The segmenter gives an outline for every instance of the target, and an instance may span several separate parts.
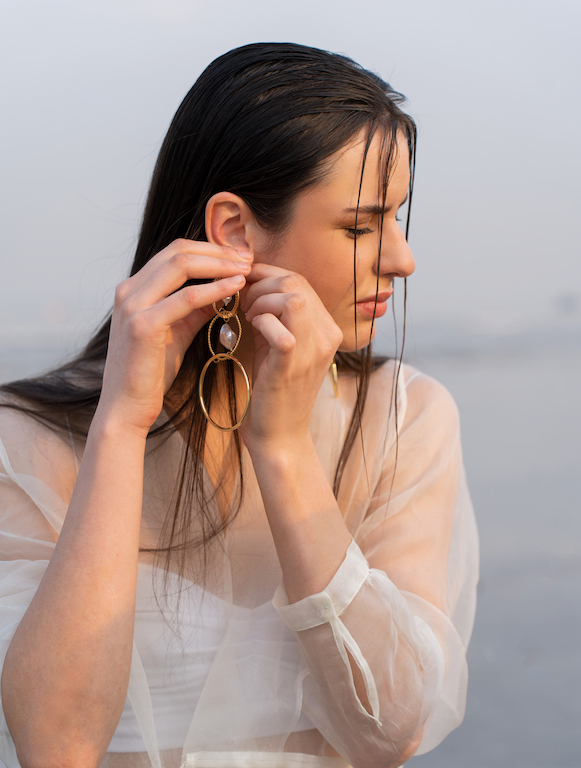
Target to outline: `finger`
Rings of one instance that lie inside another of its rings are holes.
[[[155,255],[134,275],[129,279],[134,285],[134,290],[138,289],[162,265],[180,253],[184,254],[204,256],[215,259],[233,261],[252,261],[252,255],[247,251],[240,250],[227,246],[218,245],[204,241],[195,241],[182,238],[175,240]]]
[[[270,293],[259,297],[253,303],[246,315],[246,321],[252,322],[254,318],[261,314],[271,314],[282,319],[282,322],[289,328],[295,317],[304,315],[307,307],[307,300],[303,294],[297,293],[290,294],[276,293]]]
[[[248,280],[249,283],[253,283],[270,277],[280,277],[291,273],[289,270],[273,265],[261,262],[255,262],[253,264],[251,273]]]
[[[185,254],[180,252],[161,265],[149,278],[133,296],[139,307],[144,308],[161,301],[182,287],[186,281],[192,279],[209,280],[231,277],[242,274],[247,275],[252,265],[249,261],[237,261],[194,254]]]
[[[263,336],[271,348],[281,355],[287,356],[292,353],[296,346],[296,340],[294,336],[281,322],[278,317],[268,313],[256,316],[252,322],[253,327]]]
[[[237,292],[244,286],[245,280],[244,275],[239,274],[235,276],[221,279],[215,282],[185,287],[172,294],[162,301],[146,310],[151,322],[169,327],[173,324],[185,318],[190,314]],[[208,318],[206,314],[201,311],[199,319],[199,325],[195,333],[207,322]]]
[[[285,271],[281,274],[269,276],[251,284],[242,298],[241,305],[244,312],[249,311],[253,303],[259,296],[271,293],[297,293],[308,294],[312,296],[316,296],[316,294],[305,278],[301,274]],[[249,276],[248,281],[250,282],[252,278]]]
[[[255,319],[263,315],[271,315],[277,317],[293,336],[296,344],[305,350],[304,344],[314,345],[319,351],[319,356],[333,355],[341,342],[342,334],[332,318],[324,308],[319,313],[317,304],[310,305],[307,297],[302,294],[268,294],[258,298],[246,314],[246,320],[254,324]]]

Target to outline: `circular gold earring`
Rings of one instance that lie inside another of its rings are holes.
[[[209,349],[211,356],[202,369],[199,381],[199,397],[201,408],[208,422],[220,431],[229,432],[238,429],[246,418],[249,408],[251,396],[251,384],[246,371],[241,363],[233,354],[239,346],[243,328],[237,315],[240,299],[238,292],[233,296],[223,299],[223,306],[218,308],[214,301],[213,306],[216,314],[209,324],[207,338]],[[203,386],[206,373],[211,363],[217,363],[230,360],[238,366],[244,376],[247,392],[245,409],[241,418],[233,426],[221,426],[210,416],[205,404],[203,394]],[[216,353],[212,347],[211,336],[212,330],[218,318],[223,321],[219,334],[219,340],[228,351],[224,353]],[[235,319],[238,333],[227,324],[230,319]],[[235,305],[230,309],[226,308],[233,300]]]

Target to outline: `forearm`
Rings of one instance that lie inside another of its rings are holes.
[[[369,568],[361,554],[346,561],[346,552],[352,540],[314,449],[305,444],[297,452],[261,454],[254,463],[282,568],[288,609],[280,601],[277,606],[301,643],[311,672],[310,693],[305,700],[309,702],[309,716],[332,743],[354,762],[398,766],[414,753],[421,739],[424,720],[436,697],[440,670],[437,642],[428,634],[426,638],[417,627],[405,600],[385,577],[370,577]],[[326,608],[324,619],[315,616],[320,607]],[[293,607],[307,597],[299,613]],[[294,625],[298,619],[308,621],[306,626]],[[324,591],[330,599],[321,601],[319,594]],[[317,603],[307,603],[315,594]]]
[[[2,698],[6,719],[23,766],[75,766],[79,768],[98,764],[117,724],[125,699],[131,661],[145,442],[145,436],[113,425],[97,415],[90,430],[79,475],[60,537],[42,582],[9,647],[2,675]]]
[[[327,586],[343,561],[351,539],[328,480],[319,460],[311,439],[307,437],[299,443],[289,444],[282,450],[254,449],[251,453],[257,478],[280,562],[287,593],[291,602],[295,602],[307,596],[321,591]]]

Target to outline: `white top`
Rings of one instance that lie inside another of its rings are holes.
[[[390,361],[373,374],[363,421],[363,441],[356,440],[343,479],[338,500],[353,539],[342,564],[325,590],[290,606],[249,453],[243,452],[245,491],[242,506],[230,529],[211,546],[205,579],[196,567],[182,582],[171,573],[167,582],[146,553],[140,553],[136,602],[135,643],[127,702],[102,768],[263,768],[374,766],[397,760],[398,745],[421,726],[423,737],[418,755],[435,747],[463,719],[467,679],[465,654],[473,623],[478,566],[477,533],[462,466],[457,409],[447,391],[432,379],[405,366],[398,389],[397,409],[392,394],[395,366]],[[79,458],[71,443],[19,413],[0,408],[0,663],[43,575],[62,524],[75,481]],[[331,482],[355,400],[354,378],[341,377],[339,397],[335,398],[330,378],[323,385],[313,413],[311,430],[320,459]],[[183,440],[177,432],[160,446],[147,451],[141,541],[149,546],[159,532],[180,463]],[[0,712],[0,766],[18,768],[14,745]],[[349,654],[361,670],[371,711],[367,711],[356,695]],[[439,595],[446,612],[434,607]],[[396,445],[395,412],[400,426]]]

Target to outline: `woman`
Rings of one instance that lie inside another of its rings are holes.
[[[6,767],[165,766],[399,766],[412,754],[432,748],[462,720],[466,685],[465,652],[472,625],[476,572],[476,534],[462,471],[456,407],[442,386],[404,365],[371,357],[375,318],[385,313],[395,278],[411,275],[415,264],[395,213],[411,197],[415,135],[414,122],[399,109],[402,98],[377,77],[340,56],[292,44],[255,44],[232,51],[212,63],[189,92],[171,124],[156,166],[131,276],[117,288],[113,314],[75,361],[42,378],[5,385],[1,427],[3,545],[0,615],[4,661],[2,680],[3,724],[0,757]]]

